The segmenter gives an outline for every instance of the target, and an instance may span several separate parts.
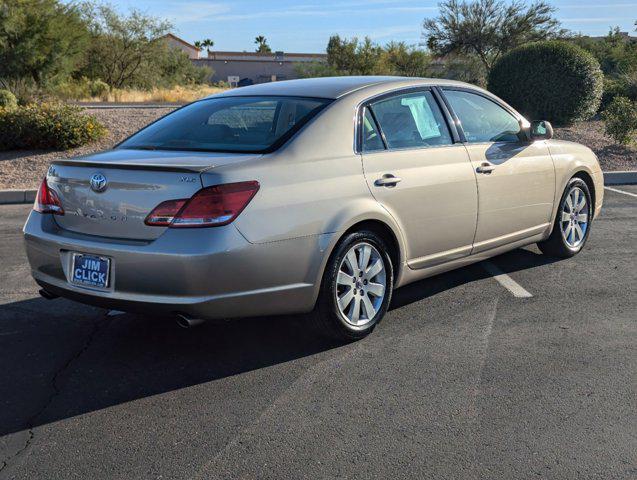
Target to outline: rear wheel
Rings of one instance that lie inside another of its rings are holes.
[[[546,240],[537,244],[543,253],[552,256],[563,258],[571,257],[578,253],[584,246],[588,238],[592,219],[592,205],[590,192],[587,185],[582,179],[575,177],[569,181],[562,196],[551,236]]]
[[[393,267],[386,242],[373,231],[361,231],[349,234],[340,242],[331,256],[326,267],[316,308],[314,314],[317,325],[322,333],[334,338],[346,341],[359,339],[369,334],[385,315],[391,298],[393,287]]]

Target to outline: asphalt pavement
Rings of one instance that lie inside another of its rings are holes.
[[[30,206],[0,206],[0,479],[129,479],[138,478],[389,479],[637,479],[637,197],[608,190],[602,216],[594,222],[586,250],[572,259],[558,261],[541,255],[535,246],[398,289],[389,313],[370,338],[343,346],[316,339],[303,316],[236,320],[183,331],[168,319],[121,315],[59,299],[50,301],[39,298],[27,266],[20,230]],[[625,192],[637,194],[637,186],[615,186]],[[517,285],[531,296],[515,295]]]

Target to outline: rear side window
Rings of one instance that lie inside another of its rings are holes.
[[[279,146],[330,102],[329,100],[297,97],[219,97],[193,103],[163,118],[134,135],[119,145],[119,148],[163,150],[180,150],[259,153],[270,151]]]
[[[449,145],[453,143],[448,127],[431,91],[423,91],[408,94],[398,95],[372,104],[371,108],[378,122],[387,142],[388,148],[417,148],[433,146]]]
[[[384,149],[384,145],[381,136],[374,119],[370,112],[369,108],[365,108],[362,121],[362,147],[363,152],[368,152],[382,150]]]
[[[480,95],[463,91],[445,90],[444,94],[459,119],[468,142],[473,143],[496,142],[518,142],[521,129],[518,120],[509,112],[494,102]]]

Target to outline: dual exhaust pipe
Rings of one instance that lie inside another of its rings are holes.
[[[177,314],[176,319],[176,323],[181,327],[185,329],[193,328],[202,324],[206,321],[202,319],[193,318],[184,314]]]
[[[202,324],[206,321],[205,320],[191,317],[185,314],[180,313],[176,315],[176,324],[185,329],[193,328]],[[59,296],[43,288],[39,290],[40,296],[48,300],[52,300],[60,297]]]

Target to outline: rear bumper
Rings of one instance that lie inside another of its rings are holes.
[[[73,233],[60,229],[50,216],[32,212],[24,227],[26,250],[33,277],[41,286],[55,294],[87,304],[127,311],[158,312],[165,314],[183,313],[198,318],[225,318],[306,312],[312,309],[316,300],[326,253],[332,241],[332,235],[320,235],[263,244],[249,244],[233,225],[206,229],[168,229],[157,239],[149,242],[109,239]],[[111,282],[107,290],[95,290],[69,284],[72,252],[91,253],[111,258]]]

